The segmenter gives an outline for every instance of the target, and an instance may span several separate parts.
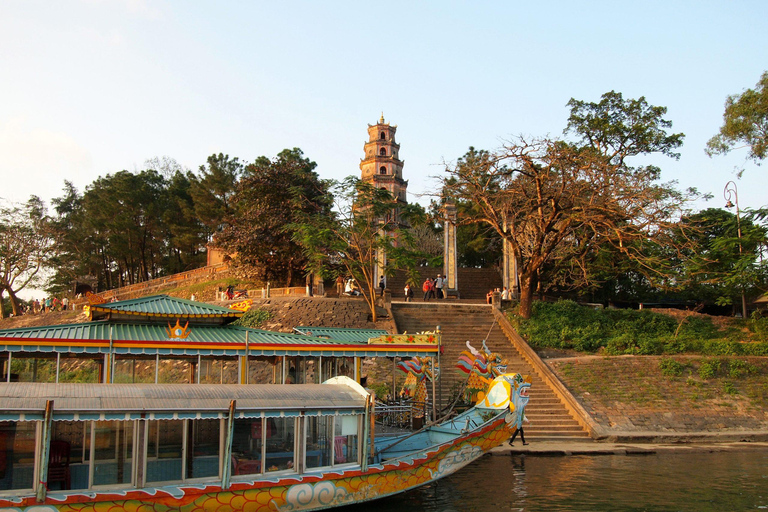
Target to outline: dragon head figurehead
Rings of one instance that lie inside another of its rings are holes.
[[[529,392],[531,384],[531,376],[516,374],[503,374],[497,377],[493,380],[488,388],[487,392],[478,397],[477,407],[498,410],[509,408],[512,418],[508,419],[508,423],[514,423],[518,428],[522,425],[525,407],[529,399]]]

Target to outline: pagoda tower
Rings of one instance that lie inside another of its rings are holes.
[[[361,159],[360,166],[362,173],[362,180],[372,184],[378,188],[383,188],[389,191],[393,198],[397,199],[398,205],[407,205],[406,192],[408,182],[402,178],[403,161],[399,159],[400,145],[394,140],[397,126],[386,123],[382,114],[376,125],[368,125],[369,140],[364,144],[365,157]],[[394,210],[395,220],[399,223],[398,215],[399,207]]]

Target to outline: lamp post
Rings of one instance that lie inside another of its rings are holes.
[[[725,207],[730,208],[734,207],[734,201],[735,201],[737,224],[737,231],[739,251],[740,257],[743,251],[742,244],[742,234],[740,224],[740,211],[738,199],[738,193],[736,185],[734,181],[728,181],[724,188],[724,199],[726,199]],[[743,282],[742,284],[741,296],[742,306],[742,318],[747,319],[747,308]]]

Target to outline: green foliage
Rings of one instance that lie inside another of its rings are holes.
[[[380,400],[384,400],[386,396],[391,393],[391,388],[385,383],[370,383],[366,386],[374,392],[377,399]]]
[[[728,381],[723,382],[724,389],[724,393],[731,395],[739,394],[738,393],[738,391],[734,384]]]
[[[709,140],[705,151],[711,156],[717,154],[725,154],[739,145],[746,145],[749,149],[749,158],[758,163],[765,158],[768,153],[768,107],[768,72],[764,72],[756,85],[755,89],[747,89],[741,94],[729,96],[726,101],[723,117],[723,124],[718,134]]]
[[[258,308],[250,308],[243,316],[232,324],[250,328],[259,328],[266,322],[272,318],[272,313],[266,310]]]
[[[752,315],[748,323],[748,328],[753,332],[754,332],[757,338],[762,341],[768,341],[768,316],[761,316],[758,312],[752,313]]]
[[[663,375],[670,377],[678,377],[682,375],[687,366],[686,365],[675,360],[666,358],[662,358],[659,362],[659,366],[661,371]]]
[[[718,374],[721,368],[721,360],[706,360],[701,362],[698,371],[700,377],[705,380],[715,378]]]
[[[727,362],[728,372],[729,377],[736,379],[740,378],[746,375],[750,375],[758,373],[758,368],[746,361],[735,359],[737,360],[730,360]]]
[[[537,348],[548,348],[569,349],[590,353],[601,350],[610,355],[632,354],[649,355],[693,353],[714,356],[737,356],[742,355],[761,356],[768,355],[768,342],[742,342],[729,331],[724,332],[717,329],[708,317],[689,317],[681,322],[670,316],[645,310],[596,309],[579,305],[572,301],[560,301],[553,303],[535,302],[530,320],[511,314],[510,319],[531,345]]]
[[[282,150],[273,160],[262,156],[245,167],[244,175],[236,187],[236,192],[230,201],[231,213],[227,218],[222,231],[215,236],[215,243],[231,254],[237,254],[236,259],[252,268],[251,274],[261,280],[293,286],[304,281],[308,261],[302,252],[302,247],[292,238],[291,223],[300,221],[306,215],[331,217],[332,198],[329,194],[329,181],[321,180],[315,171],[316,163],[303,156],[303,152],[298,148]]]

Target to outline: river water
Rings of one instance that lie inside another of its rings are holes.
[[[448,512],[486,512],[509,511],[531,512],[574,511],[584,512],[617,511],[737,511],[768,510],[768,450],[757,449],[720,452],[671,452],[643,455],[538,456],[486,456],[450,477],[411,492],[365,504],[342,508],[342,512],[400,512],[423,511]]]

